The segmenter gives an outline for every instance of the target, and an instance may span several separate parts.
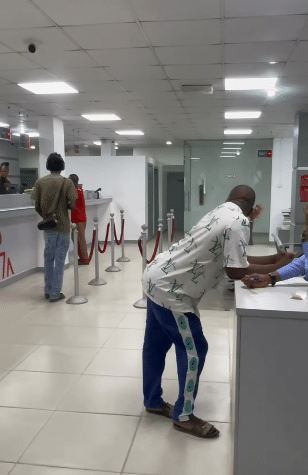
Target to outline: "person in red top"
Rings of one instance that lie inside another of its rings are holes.
[[[89,265],[85,262],[88,260],[88,256],[87,245],[85,237],[86,222],[87,222],[85,206],[85,201],[84,194],[82,188],[78,183],[80,178],[75,174],[71,174],[69,177],[72,181],[75,187],[78,197],[75,204],[75,208],[71,212],[71,222],[76,223],[78,234],[78,250],[79,256],[78,265]]]

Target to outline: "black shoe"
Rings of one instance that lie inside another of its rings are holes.
[[[45,293],[45,298],[48,299],[49,299],[49,294]]]
[[[61,300],[65,298],[65,295],[62,293],[60,293],[58,297],[54,298],[49,298],[49,302],[55,302]]]

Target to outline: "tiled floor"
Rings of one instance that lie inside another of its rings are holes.
[[[233,294],[224,287],[208,293],[200,305],[204,333],[209,343],[209,351],[201,381],[194,414],[213,422],[222,431],[218,440],[201,440],[173,430],[171,421],[145,412],[142,400],[141,355],[145,322],[145,310],[133,308],[133,303],[141,297],[141,261],[137,245],[126,246],[126,253],[132,260],[128,263],[119,263],[122,272],[105,274],[104,270],[109,264],[109,252],[100,257],[100,272],[108,284],[100,287],[89,286],[88,281],[94,277],[94,262],[88,267],[79,267],[80,294],[88,298],[88,304],[70,306],[63,301],[51,304],[43,298],[42,274],[34,274],[1,290],[0,343],[0,475],[89,475],[93,474],[168,475],[231,475],[230,379],[229,362],[232,345],[231,321],[233,312]],[[177,380],[174,349],[170,349],[167,359],[163,382],[165,400],[173,403],[177,395]],[[65,271],[63,291],[68,298],[73,292],[73,268]],[[251,254],[274,253],[273,247],[254,245]],[[148,243],[150,252],[153,243]]]

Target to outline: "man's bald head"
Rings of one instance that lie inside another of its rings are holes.
[[[242,210],[244,215],[247,216],[249,215],[254,205],[255,201],[255,194],[254,190],[250,187],[246,185],[239,185],[232,189],[226,201],[228,202],[232,202],[239,206]]]

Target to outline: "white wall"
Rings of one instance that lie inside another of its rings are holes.
[[[83,156],[73,157],[68,156],[65,158],[66,164],[66,177],[73,173],[77,174],[84,190],[94,190],[98,188],[102,188],[102,197],[112,197],[113,201],[110,205],[108,212],[114,212],[115,216],[117,232],[119,235],[120,227],[120,211],[122,208],[125,212],[125,239],[130,240],[136,240],[140,237],[141,227],[146,221],[146,158],[142,156],[121,157],[117,156],[107,157],[94,156],[96,157]],[[105,218],[98,223],[105,229],[108,220]]]
[[[273,141],[272,169],[271,192],[270,225],[270,233],[276,233],[277,227],[281,227],[283,220],[281,212],[283,210],[291,207],[292,170],[293,148],[293,138],[278,138]],[[270,240],[273,241],[273,239],[270,235]]]

